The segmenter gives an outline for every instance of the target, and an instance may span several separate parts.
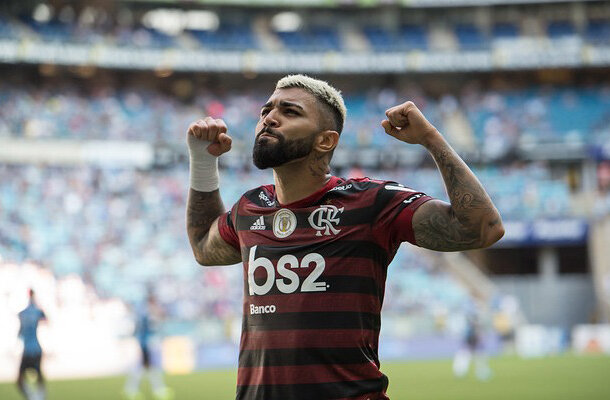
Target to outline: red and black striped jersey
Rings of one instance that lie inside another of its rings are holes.
[[[222,238],[241,252],[244,271],[243,321],[238,370],[237,399],[259,400],[386,399],[387,377],[380,372],[378,356],[378,342],[387,268],[402,241],[415,242],[411,221],[414,211],[431,197],[393,182],[372,180],[367,178],[346,180],[332,176],[328,183],[319,191],[300,201],[285,205],[279,204],[272,184],[246,192],[228,213],[220,217],[218,226]]]

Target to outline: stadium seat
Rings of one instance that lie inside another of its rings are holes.
[[[468,24],[459,24],[455,26],[455,33],[459,43],[461,49],[468,50],[473,50],[484,49],[488,44],[486,39],[479,29],[479,28],[474,25]]]
[[[341,49],[341,45],[338,33],[335,28],[323,26],[311,26],[304,30],[287,32],[277,32],[277,35],[284,45],[286,49],[294,51],[338,51]]]
[[[176,45],[175,39],[173,37],[166,34],[155,29],[145,28],[146,30],[151,36],[152,41],[151,44],[152,47],[162,47],[160,48],[172,47]]]
[[[409,25],[407,24],[400,27],[400,36],[406,47],[409,49],[426,50],[428,47],[428,42],[425,28],[423,26],[415,25]]]
[[[587,26],[585,34],[586,39],[591,43],[598,44],[606,44],[610,43],[610,20],[590,20]]]
[[[552,21],[548,24],[547,29],[547,34],[551,39],[555,39],[567,36],[575,35],[575,30],[573,25],[568,21],[563,20],[561,21]]]
[[[15,38],[14,23],[11,21],[0,16],[0,38]]]
[[[74,41],[74,26],[69,24],[64,23],[57,20],[52,20],[45,23],[37,22],[30,18],[22,18],[22,22],[23,22],[38,34],[45,40],[50,41]]]
[[[400,37],[393,32],[382,27],[372,26],[363,27],[363,33],[369,42],[374,51],[380,52],[395,51],[400,50],[405,47],[403,42],[402,42]]]
[[[517,25],[512,23],[497,23],[492,28],[492,37],[495,39],[511,38],[515,38],[519,36],[519,31]]]
[[[200,30],[187,30],[186,32],[195,37],[204,47],[219,50],[241,50],[254,49],[260,47],[250,26],[223,24],[216,31]]]

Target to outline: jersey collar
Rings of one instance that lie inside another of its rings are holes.
[[[320,189],[312,194],[300,200],[287,204],[281,204],[276,195],[276,202],[280,208],[302,208],[314,203],[318,200],[331,189],[344,180],[335,176],[331,176],[327,183]]]

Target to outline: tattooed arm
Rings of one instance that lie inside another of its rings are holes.
[[[205,266],[216,265],[229,265],[239,263],[241,260],[240,253],[232,246],[224,241],[220,235],[218,228],[218,216],[224,214],[225,210],[218,190],[210,192],[199,192],[190,188],[187,206],[187,231],[190,243],[195,257],[198,263]]]
[[[190,188],[187,206],[187,232],[194,255],[198,263],[205,266],[234,264],[240,261],[240,253],[220,236],[218,228],[218,219],[225,211],[218,189],[217,157],[230,150],[232,141],[227,134],[227,127],[223,120],[208,117],[191,124],[187,132],[187,141],[190,157]]]
[[[421,247],[442,251],[456,251],[487,247],[498,241],[505,234],[499,213],[481,184],[465,163],[451,147],[433,125],[428,122],[420,111],[411,101],[389,109],[386,113],[388,119],[383,121],[382,125],[388,134],[408,143],[424,145],[433,157],[443,178],[451,204],[438,200],[431,200],[420,206],[413,215],[412,223],[416,242]]]

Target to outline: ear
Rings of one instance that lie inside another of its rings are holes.
[[[319,132],[316,137],[314,145],[314,149],[319,152],[325,153],[333,151],[336,147],[338,143],[339,137],[339,133],[333,130],[324,130],[326,131]]]

